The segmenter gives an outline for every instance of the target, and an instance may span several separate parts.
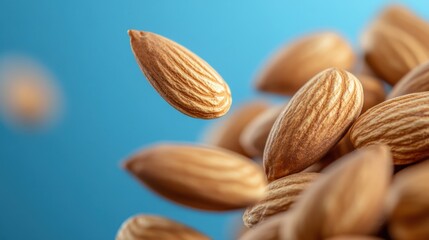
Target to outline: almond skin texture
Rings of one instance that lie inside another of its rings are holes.
[[[269,135],[264,153],[264,169],[270,182],[274,180],[303,170],[319,160],[341,139],[351,125],[360,114],[363,102],[363,92],[361,84],[352,74],[342,70],[331,68],[320,73],[313,78],[296,93],[277,119]]]
[[[376,237],[370,236],[366,236],[350,235],[348,236],[338,236],[326,239],[324,240],[383,240],[381,239]]]
[[[429,91],[429,61],[415,68],[407,74],[393,87],[392,91],[388,94],[388,99],[407,94],[411,93]]]
[[[403,6],[399,5],[391,5],[384,10],[379,17],[379,20],[397,27],[406,32],[414,38],[424,46],[429,53],[429,46],[428,42],[429,38],[429,23],[423,19],[418,16],[409,9]]]
[[[221,121],[214,124],[211,128],[206,135],[205,143],[206,142],[211,145],[227,149],[246,156],[251,157],[252,155],[247,153],[243,148],[240,142],[240,137],[245,128],[256,118],[263,112],[269,108],[269,104],[261,100],[247,103],[235,110],[226,118]]]
[[[124,167],[149,188],[168,199],[180,204],[198,209],[206,210],[219,211],[231,210],[246,207],[257,202],[263,197],[266,184],[266,181],[263,173],[259,166],[248,159],[240,155],[224,149],[189,145],[165,144],[159,144],[148,148],[138,153],[125,162]]]
[[[264,198],[256,204],[247,208],[243,216],[243,222],[248,227],[252,227],[255,225],[276,214],[287,211],[298,198],[302,191],[306,189],[319,175],[318,173],[298,173],[275,180],[267,186],[266,194]]]
[[[245,150],[251,157],[262,157],[269,134],[277,118],[283,110],[284,106],[273,106],[256,117],[249,123],[243,131],[240,137],[240,141],[241,145]]]
[[[394,163],[399,165],[413,163],[424,159],[429,158],[429,92],[423,92],[421,93],[415,93],[402,96],[388,100],[370,109],[356,121],[350,131],[350,139],[354,146],[357,148],[379,143],[385,144],[391,147]]]
[[[326,68],[333,67],[344,69],[349,69],[354,65],[355,57],[352,48],[346,40],[336,33],[330,32],[324,32],[303,37],[284,47],[273,57],[262,72],[256,83],[256,88],[262,91],[278,94],[292,95],[297,91],[309,80],[315,75]]]
[[[362,75],[357,75],[357,77],[360,81],[362,85],[364,92],[364,102],[361,114],[365,112],[370,108],[384,101],[386,97],[386,93],[385,92],[384,87],[381,81],[375,78],[368,75],[364,75],[360,74]]]
[[[259,224],[253,228],[247,231],[239,240],[281,240],[279,230],[280,232],[280,226],[288,219],[289,213],[282,213],[271,217],[265,221]]]
[[[123,223],[116,236],[116,240],[160,240],[158,239],[166,240],[208,240],[211,239],[207,237],[193,229],[184,225],[168,219],[161,217],[157,216],[143,215],[138,215],[128,219]]]
[[[383,22],[376,22],[365,34],[363,40],[362,47],[365,53],[365,60],[375,73],[390,84],[394,85],[406,74],[415,67],[429,60],[429,54],[421,43],[406,32],[396,27]]]
[[[429,239],[429,230],[428,226],[429,222],[429,200],[429,185],[428,187],[429,179],[429,160],[403,170],[396,175],[395,176],[393,185],[389,197],[388,206],[391,212],[389,219],[389,231],[394,239],[404,240],[425,239]]]
[[[386,195],[393,171],[391,155],[388,147],[384,145],[374,145],[363,149],[359,149],[344,157],[328,168],[323,173],[301,196],[299,201],[295,205],[291,212],[292,216],[287,223],[282,225],[280,234],[285,239],[291,240],[306,239],[322,239],[342,235],[365,235],[370,234],[378,230],[384,219],[384,212],[383,208]]]
[[[167,102],[182,113],[195,118],[208,119],[217,118],[224,115],[230,108],[232,101],[229,87],[219,74],[207,63],[189,50],[175,42],[159,35],[153,33],[133,30],[128,30],[131,40],[131,47],[133,52],[140,67],[150,83]]]

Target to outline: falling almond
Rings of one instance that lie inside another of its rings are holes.
[[[219,74],[207,63],[202,59],[184,47],[173,41],[159,35],[153,33],[133,30],[129,30],[132,50],[140,67],[150,83],[167,102],[181,112],[194,118],[209,119],[221,117],[229,110],[232,101],[229,87]]]

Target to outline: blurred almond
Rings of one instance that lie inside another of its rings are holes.
[[[175,240],[179,239],[194,240],[208,240],[211,239],[207,237],[193,229],[184,225],[168,219],[161,217],[157,216],[143,215],[137,215],[126,220],[122,225],[117,233],[116,240]]]
[[[393,170],[391,155],[388,147],[384,145],[375,145],[359,149],[345,156],[327,169],[308,189],[304,191],[299,200],[290,213],[292,214],[287,225],[283,224],[280,233],[283,239],[293,240],[310,239],[323,239],[336,236],[345,235],[366,235],[376,232],[383,222],[384,218],[384,213],[383,206]]]
[[[395,164],[404,164],[413,163],[424,159],[429,158],[429,92],[424,92],[420,93],[413,93],[390,99],[375,106],[359,117],[350,130],[350,139],[354,146],[358,148],[374,144],[382,143],[390,146],[392,151],[393,159]]]
[[[124,163],[124,167],[130,172],[139,180],[154,191],[170,200],[183,205],[203,210],[222,211],[236,209],[246,207],[259,201],[263,197],[266,184],[265,177],[259,166],[243,156],[224,149],[189,145],[165,144],[160,144],[148,148],[136,154]]]
[[[341,236],[338,236],[325,239],[326,240],[383,240],[381,239],[373,236],[355,235],[345,235]]]
[[[349,69],[353,66],[355,58],[352,48],[346,40],[336,33],[332,32],[324,32],[303,37],[287,45],[272,57],[267,65],[260,75],[255,85],[259,90],[272,93],[292,95],[316,74],[327,68],[334,67],[344,69]]]
[[[246,232],[239,240],[280,240],[280,227],[287,219],[289,215],[288,213],[283,213],[271,217],[265,221],[259,224],[253,228],[247,231]]]
[[[207,63],[189,50],[175,42],[159,35],[153,33],[133,30],[129,30],[132,50],[140,67],[150,83],[168,103],[181,112],[192,117],[206,119],[217,118],[224,115],[229,109],[232,101],[229,87],[219,74]]]
[[[386,97],[386,95],[383,84],[381,81],[371,76],[367,75],[364,75],[360,74],[362,75],[357,75],[357,77],[360,81],[362,85],[364,93],[364,102],[361,114],[362,113],[366,112],[368,109],[384,101]]]
[[[429,60],[429,52],[426,51],[425,46],[418,41],[412,36],[403,30],[389,24],[382,22],[377,22],[365,33],[362,44],[363,49],[365,53],[365,59],[367,63],[377,75],[392,85],[394,85],[406,74],[415,67]]]
[[[429,52],[429,23],[415,14],[414,12],[404,6],[400,5],[391,5],[384,9],[384,10],[380,15],[379,20],[399,28],[406,32],[414,38],[419,42],[425,47],[427,52]]]
[[[429,200],[429,160],[414,166],[409,167],[403,170],[396,175],[395,176],[391,192],[389,196],[388,207],[391,212],[389,219],[389,231],[394,239],[403,240],[429,239]]]
[[[240,142],[240,137],[245,128],[255,119],[263,112],[269,108],[269,104],[263,101],[254,101],[245,104],[240,107],[232,112],[227,118],[220,121],[211,127],[206,135],[205,143],[206,142],[211,145],[221,147],[235,152],[247,156],[253,156],[247,153],[243,148]]]
[[[257,203],[247,208],[243,216],[243,222],[248,227],[252,227],[255,225],[276,214],[287,211],[298,198],[302,191],[307,188],[310,183],[317,179],[319,175],[318,173],[297,173],[276,180],[268,184],[265,197]]]
[[[284,106],[274,106],[269,109],[264,111],[251,121],[245,128],[242,133],[240,137],[240,141],[241,145],[250,156],[255,157],[262,157],[265,146],[267,140],[272,127],[277,118],[283,110]]]
[[[390,93],[389,92],[388,99],[403,95],[411,93],[429,91],[429,60],[423,64],[415,68],[407,74],[395,85]]]
[[[321,159],[343,136],[351,125],[360,114],[363,102],[363,91],[360,82],[352,74],[342,70],[331,68],[320,73],[313,78],[296,93],[285,108],[276,121],[270,132],[264,152],[264,165],[265,171],[270,182],[274,180],[303,170]]]

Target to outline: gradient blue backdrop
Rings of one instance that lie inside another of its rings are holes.
[[[216,239],[228,239],[235,220],[240,218],[240,213],[219,214],[196,211],[174,205],[146,190],[119,167],[122,159],[142,146],[162,140],[196,141],[205,127],[213,122],[186,117],[172,108],[151,88],[138,67],[130,49],[127,29],[131,28],[152,31],[169,37],[189,48],[209,62],[228,81],[233,94],[234,106],[257,95],[251,87],[251,80],[265,59],[286,40],[310,31],[333,28],[341,32],[357,47],[359,33],[375,13],[387,1],[350,1],[336,0],[314,1],[263,1],[259,0],[245,1],[115,1],[1,0],[0,5],[0,56],[11,53],[23,53],[38,60],[54,73],[64,93],[65,101],[64,114],[58,123],[46,131],[33,134],[18,132],[0,123],[0,239],[49,239],[76,240],[113,239],[123,220],[136,213],[151,213],[164,215],[192,226]],[[406,2],[410,7],[428,18],[428,2],[423,0]]]

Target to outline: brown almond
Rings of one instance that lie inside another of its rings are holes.
[[[302,191],[306,189],[319,175],[318,173],[298,173],[275,180],[267,185],[265,197],[261,201],[247,208],[243,216],[243,222],[248,227],[252,227],[270,217],[276,214],[287,211],[298,198]]]
[[[383,240],[381,239],[373,236],[357,235],[345,235],[343,236],[337,236],[330,238],[324,239],[327,240]]]
[[[388,99],[407,94],[411,93],[429,91],[429,60],[421,65],[415,68],[407,74],[393,87],[392,91],[388,94]]]
[[[249,102],[241,106],[230,114],[224,119],[214,124],[211,128],[206,135],[205,143],[206,142],[211,145],[227,149],[246,156],[251,157],[253,156],[247,152],[242,146],[240,142],[240,137],[245,128],[256,118],[264,111],[269,108],[269,104],[264,101],[252,101],[254,102]]]
[[[428,226],[429,222],[429,200],[429,185],[428,187],[429,179],[429,161],[426,161],[410,167],[403,170],[396,175],[389,196],[388,207],[391,211],[389,219],[389,231],[394,239],[404,240],[425,239],[429,239],[429,230]]]
[[[420,93],[413,93],[390,99],[375,106],[359,117],[350,130],[350,139],[354,146],[357,148],[380,143],[385,144],[391,147],[394,163],[399,165],[417,162],[424,159],[429,158],[429,92],[424,92]]]
[[[429,54],[423,45],[412,36],[401,29],[386,23],[381,22],[377,22],[365,33],[362,44],[363,49],[365,53],[365,60],[375,73],[392,85],[394,85],[406,74],[415,67],[429,60]]]
[[[311,35],[298,39],[282,48],[277,54],[273,56],[258,78],[256,84],[257,89],[267,92],[279,94],[293,95],[297,91],[309,80],[315,75],[326,68],[334,67],[344,69],[349,69],[353,66],[355,58],[352,48],[346,40],[336,33],[332,32],[324,32]]]
[[[153,33],[133,30],[129,30],[132,50],[140,67],[150,83],[167,102],[181,112],[189,116],[197,118],[208,119],[217,118],[224,115],[229,109],[232,101],[229,87],[219,74],[207,63],[202,59],[184,47],[173,41],[159,35]]]
[[[289,213],[282,213],[271,217],[270,218],[247,231],[239,240],[279,240],[284,238],[280,238],[280,228],[283,223],[288,220]]]
[[[370,108],[384,101],[386,97],[386,95],[383,84],[381,81],[373,77],[368,75],[364,75],[360,74],[361,75],[357,75],[357,77],[360,81],[362,85],[364,93],[364,102],[361,114],[365,112]]]
[[[269,134],[277,118],[283,110],[284,106],[274,106],[269,109],[264,111],[250,122],[243,131],[240,137],[240,141],[241,145],[250,156],[255,157],[262,157]]]
[[[117,233],[116,240],[160,240],[158,239],[167,240],[175,240],[179,239],[194,240],[209,240],[210,238],[200,233],[195,230],[180,223],[161,217],[157,216],[145,215],[137,215],[126,220],[122,225]]]
[[[285,108],[276,121],[270,132],[264,152],[264,167],[269,181],[271,181],[303,170],[319,160],[341,139],[351,125],[359,115],[363,104],[363,91],[360,82],[351,73],[341,70],[331,68],[320,73],[313,78],[296,93]]]
[[[359,149],[347,155],[325,170],[321,176],[303,193],[291,212],[292,215],[287,224],[283,224],[280,233],[283,239],[293,240],[302,239],[322,239],[342,235],[365,235],[373,233],[378,230],[384,219],[384,211],[383,209],[385,198],[391,178],[393,170],[391,155],[388,147],[384,145],[375,145]]]
[[[221,211],[242,208],[255,203],[263,197],[266,184],[265,176],[259,166],[243,156],[224,149],[189,145],[167,144],[160,144],[148,148],[136,154],[124,163],[124,167],[135,176],[135,177],[154,191],[170,200],[183,205],[199,209],[206,210]]]
[[[429,23],[404,6],[400,5],[391,5],[384,9],[379,18],[379,20],[397,27],[406,32],[414,38],[419,42],[425,47],[427,52],[429,52],[429,46],[428,42],[429,38]]]

